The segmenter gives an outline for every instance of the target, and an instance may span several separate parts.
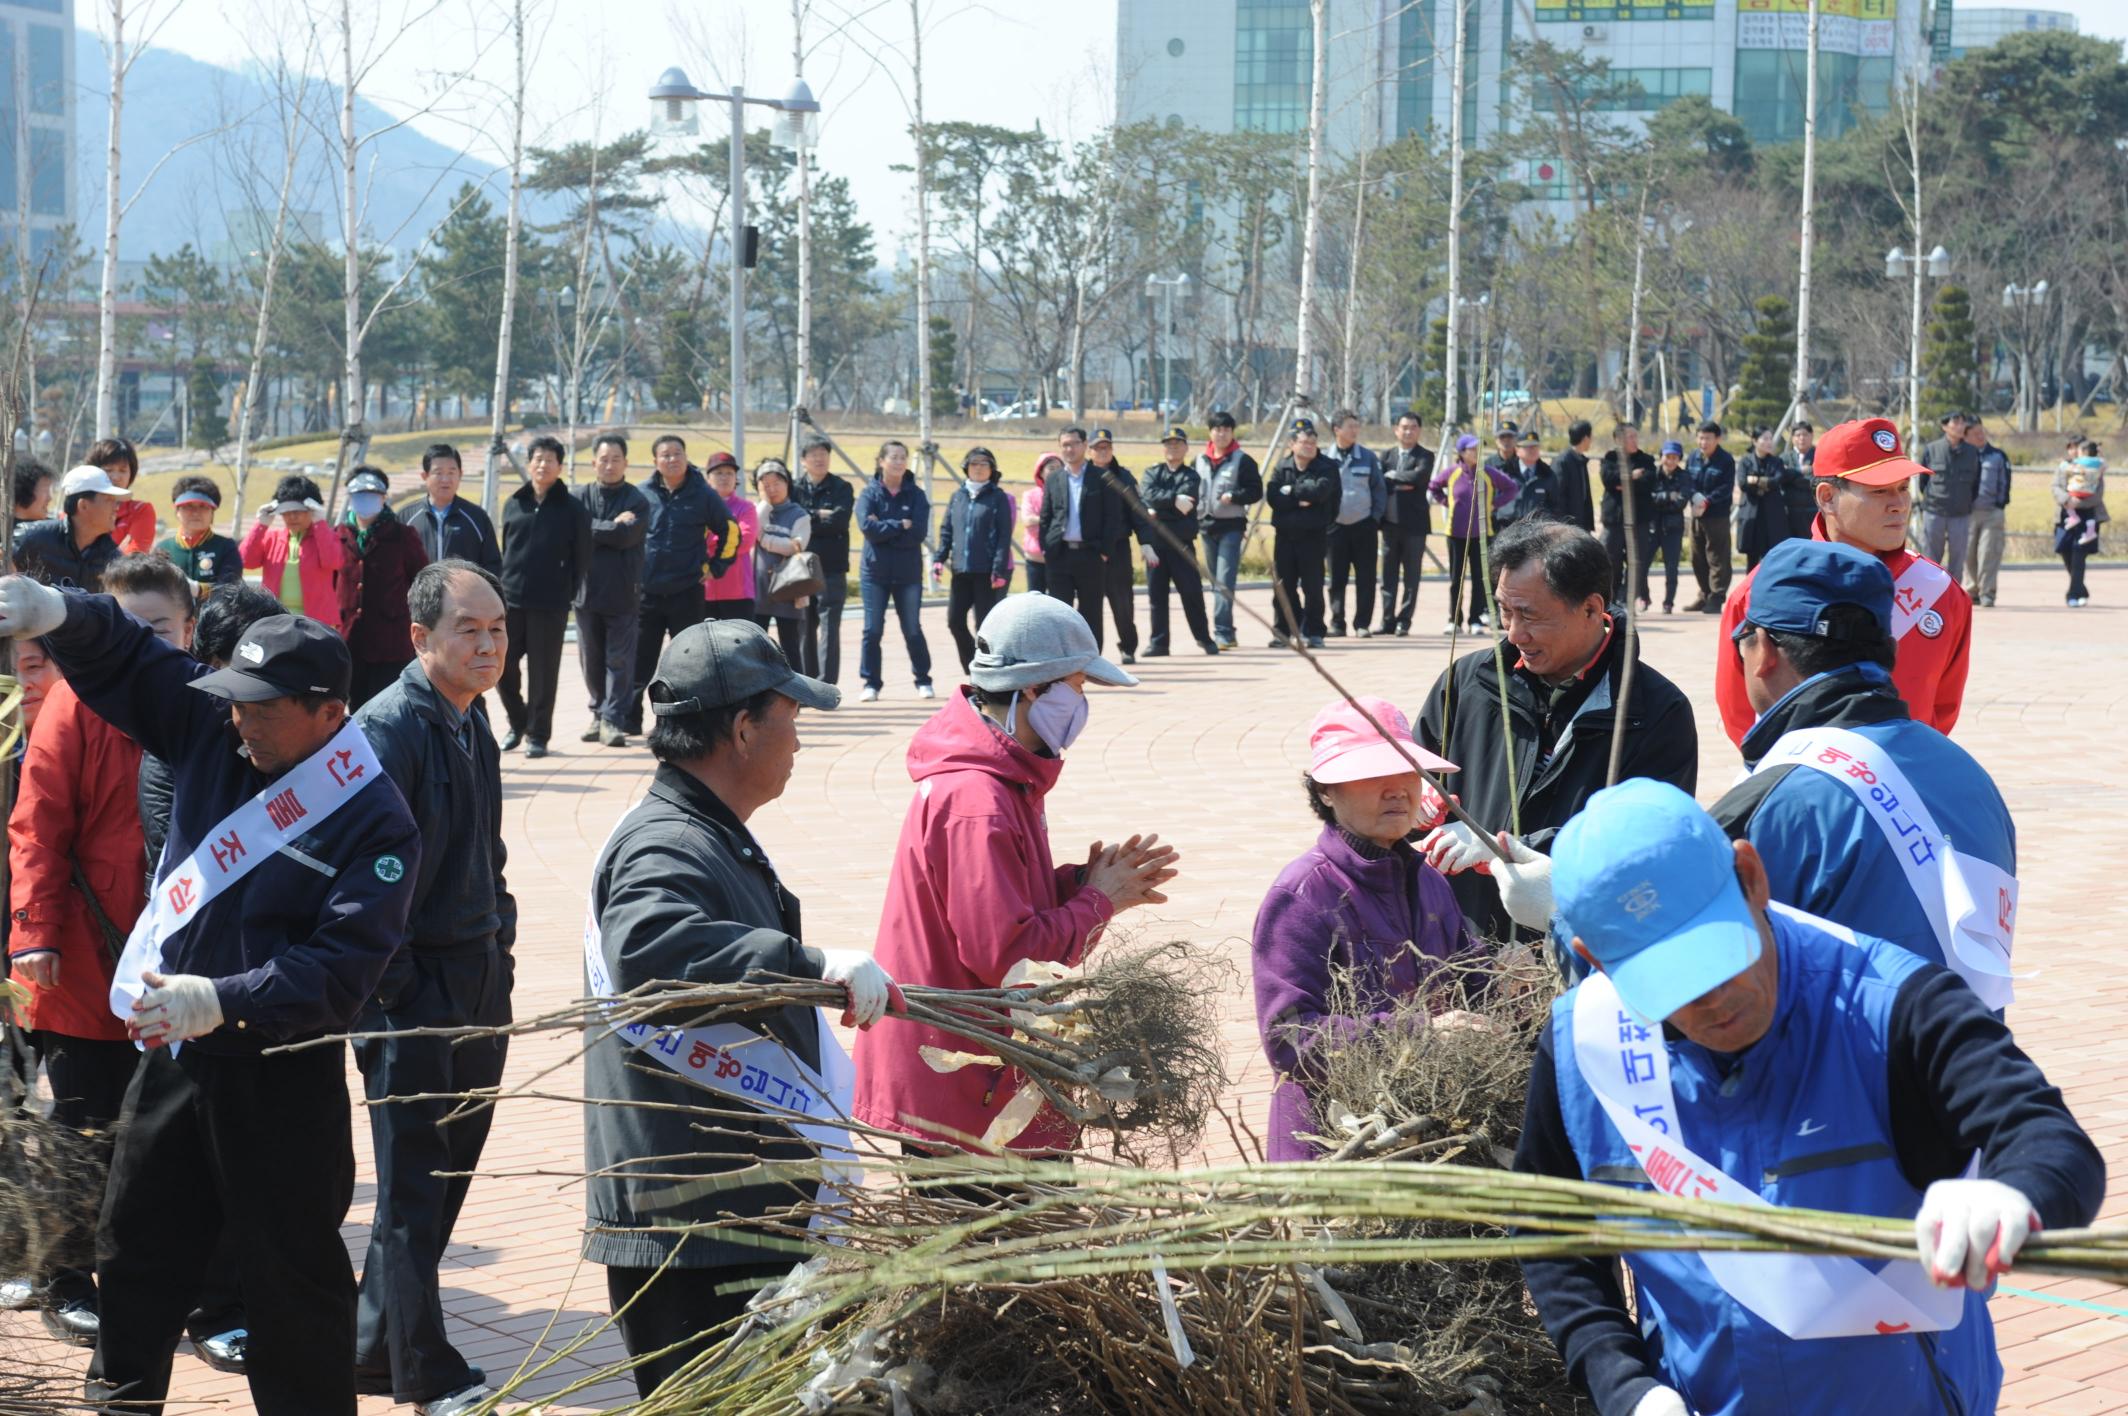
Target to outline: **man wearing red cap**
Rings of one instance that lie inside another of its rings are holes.
[[[1969,665],[1971,600],[1942,566],[1905,548],[1906,523],[1911,503],[1910,479],[1926,470],[1905,456],[1895,424],[1876,417],[1834,426],[1817,443],[1813,467],[1818,513],[1811,530],[1812,539],[1856,546],[1880,558],[1894,579],[1893,634],[1898,649],[1891,681],[1914,719],[1948,735],[1957,720]],[[1743,667],[1731,636],[1744,619],[1754,576],[1746,575],[1725,601],[1717,654],[1715,692],[1726,733],[1740,745],[1757,717],[1749,701]]]

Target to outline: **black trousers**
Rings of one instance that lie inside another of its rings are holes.
[[[1382,627],[1386,631],[1409,632],[1414,619],[1422,577],[1427,533],[1424,527],[1409,535],[1399,524],[1383,523],[1380,528],[1382,559],[1381,584]]]
[[[349,711],[357,709],[397,681],[408,660],[390,662],[356,659],[352,665]]]
[[[1286,620],[1286,599],[1292,599],[1302,619],[1298,632],[1302,638],[1321,638],[1325,635],[1324,612],[1324,568],[1328,537],[1326,531],[1318,529],[1281,528],[1274,531],[1274,578],[1285,594],[1274,593],[1273,623],[1280,637],[1290,637],[1295,630]]]
[[[167,1392],[174,1349],[225,1232],[237,1257],[248,1320],[247,1377],[258,1416],[354,1416],[354,1278],[339,1230],[352,1197],[354,1172],[344,1052],[331,1045],[270,1057],[210,1056],[192,1044],[174,1060],[161,1048],[144,1054],[129,1086],[99,1228],[97,1278],[101,1304],[101,1335],[85,1387],[89,1400],[115,1402],[112,1410],[159,1413]]]
[[[1345,593],[1349,574],[1354,585],[1355,601],[1352,628],[1369,629],[1374,618],[1379,522],[1369,519],[1347,525],[1335,525],[1330,529],[1328,546],[1330,618],[1332,628],[1341,631],[1346,628]],[[1384,628],[1389,627],[1384,609]]]
[[[624,613],[608,613],[579,609],[576,613],[579,664],[587,694],[588,706],[595,719],[617,729],[624,728],[633,694],[639,615],[634,609]]]
[[[2096,548],[2096,543],[2086,543],[2077,538],[2059,552],[2068,574],[2068,583],[2064,599],[2083,599],[2089,595],[2085,580],[2085,567],[2089,557]]]
[[[1490,546],[1482,548],[1479,538],[1449,536],[1448,541],[1448,573],[1450,597],[1450,620],[1460,625],[1473,624],[1486,609],[1485,556]],[[1467,614],[1463,590],[1467,581],[1469,595]]]
[[[50,1120],[70,1129],[97,1134],[97,1159],[107,1167],[111,1150],[110,1137],[141,1054],[131,1041],[80,1038],[38,1029],[34,1042],[44,1062],[52,1097]],[[84,1223],[71,1229],[58,1244],[45,1288],[47,1302],[54,1307],[73,1302],[94,1302],[95,1233],[93,1224]]]
[[[755,622],[774,637],[787,662],[802,674],[805,623],[802,610],[799,614],[788,617],[758,614],[754,616]]]
[[[1155,545],[1156,564],[1148,570],[1148,590],[1150,631],[1147,648],[1156,655],[1170,653],[1170,587],[1179,598],[1187,625],[1194,640],[1201,646],[1213,643],[1207,618],[1202,579],[1194,559],[1194,543],[1187,533],[1178,535],[1184,549],[1178,550],[1164,541]]]
[[[967,673],[976,648],[974,630],[1005,593],[1002,589],[993,588],[989,571],[953,572],[949,582],[948,629],[954,642],[963,674]]]
[[[640,1396],[648,1398],[662,1381],[729,1333],[713,1331],[738,1318],[756,1291],[788,1274],[795,1261],[788,1259],[778,1262],[708,1268],[607,1268],[607,1285],[611,1309],[617,1312],[624,1345],[631,1356],[680,1345],[636,1365],[635,1378]],[[717,1293],[721,1285],[744,1281],[753,1287],[732,1293]]]
[[[470,1109],[446,1121],[460,1104],[449,1101],[402,1101],[368,1108],[375,1155],[376,1201],[357,1303],[355,1367],[371,1380],[388,1373],[393,1396],[400,1402],[426,1402],[473,1384],[470,1366],[447,1339],[437,1270],[469,1187],[468,1177],[440,1178],[437,1173],[476,1169],[492,1122],[493,1107]],[[492,946],[479,953],[443,955],[412,951],[410,977],[386,1009],[373,999],[356,1025],[361,1032],[509,1023],[512,962]],[[506,1058],[507,1038],[488,1038],[459,1042],[437,1037],[382,1037],[353,1043],[368,1099],[472,1091],[499,1086]]]
[[[804,636],[802,673],[832,684],[838,682],[840,663],[840,624],[848,596],[846,572],[830,568],[826,572],[827,584],[821,592],[810,598],[804,613]]]
[[[1126,541],[1114,544],[1109,548],[1103,570],[1103,590],[1110,617],[1115,626],[1119,651],[1134,656],[1139,646],[1139,636],[1135,618],[1134,602],[1135,598],[1134,569],[1130,543]]]
[[[624,731],[638,735],[643,729],[642,698],[655,674],[658,658],[667,639],[705,619],[705,607],[702,586],[691,584],[671,591],[643,593],[638,621],[638,634],[635,666]]]
[[[1022,567],[1025,574],[1027,591],[1035,593],[1045,593],[1047,588],[1047,567],[1045,562],[1027,558],[1022,560]]]
[[[1046,584],[1046,593],[1076,608],[1088,624],[1098,648],[1104,644],[1103,608],[1106,572],[1105,562],[1098,548],[1087,543],[1077,548],[1060,546],[1048,552]]]
[[[510,729],[542,745],[551,739],[561,660],[569,612],[567,608],[549,609],[510,607],[505,611],[508,645],[498,692]],[[526,679],[520,691],[521,665]]]

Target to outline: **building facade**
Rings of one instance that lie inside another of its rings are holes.
[[[1973,51],[1989,47],[2014,34],[2047,32],[2078,33],[2078,24],[2075,15],[2062,11],[2017,7],[1977,7],[1972,9],[1952,8],[1949,17],[1948,50],[1940,57],[1953,59]]]
[[[75,0],[0,0],[0,241],[7,277],[15,274],[18,254],[34,265],[47,252],[59,230],[75,219],[74,126],[77,94],[73,39]]]

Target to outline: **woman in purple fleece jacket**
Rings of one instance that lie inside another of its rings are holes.
[[[1259,1029],[1266,1055],[1280,1078],[1268,1108],[1268,1158],[1273,1161],[1313,1160],[1320,1150],[1295,1134],[1317,1132],[1306,1088],[1319,1068],[1319,1050],[1389,1017],[1397,1000],[1414,993],[1440,961],[1477,948],[1446,878],[1429,865],[1406,838],[1440,819],[1444,807],[1408,763],[1352,706],[1341,700],[1320,712],[1311,727],[1310,805],[1326,823],[1317,844],[1282,870],[1259,909],[1252,940],[1252,962]],[[1403,713],[1382,698],[1357,700],[1409,754],[1433,773],[1454,771],[1456,766],[1418,746]],[[1348,973],[1357,1016],[1331,1013],[1332,981],[1341,970]]]

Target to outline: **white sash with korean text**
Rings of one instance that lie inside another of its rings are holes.
[[[312,830],[384,773],[366,736],[351,718],[322,748],[278,778],[205,833],[190,856],[161,872],[150,897],[129,935],[110,988],[109,1004],[116,1017],[131,1020],[133,1004],[145,989],[142,974],[165,969],[167,944],[213,900],[269,857]]]
[[[1572,1018],[1577,1069],[1657,1190],[1679,1197],[1771,1208],[1769,1201],[1684,1146],[1670,1076],[1670,1059],[1658,1024],[1648,1025],[1625,1007],[1607,976],[1597,971],[1579,983]],[[1916,1261],[1894,1261],[1875,1272],[1855,1259],[1784,1254],[1703,1252],[1697,1256],[1725,1293],[1789,1338],[1804,1339],[1897,1334],[1955,1328],[1964,1316],[1964,1291],[1936,1288]]]
[[[1892,633],[1895,640],[1901,640],[1918,625],[1922,625],[1926,637],[1933,638],[1941,631],[1941,616],[1936,616],[1933,630],[1923,624],[1924,617],[1934,614],[1933,606],[1955,583],[1947,571],[1931,560],[1916,555],[1895,579],[1893,601]]]
[[[862,1177],[844,1124],[854,1104],[854,1064],[818,1009],[814,1010],[821,1066],[816,1073],[773,1037],[734,1022],[691,1028],[660,1028],[643,1021],[610,1028],[612,1036],[691,1083],[775,1114],[819,1152],[823,1162],[822,1202],[830,1202],[832,1188],[855,1186]],[[603,1000],[618,997],[603,951],[602,934],[594,912],[587,901],[583,961],[592,995]]]
[[[1847,785],[1882,832],[1928,920],[1946,965],[1959,974],[1991,1010],[2004,1010],[2014,1000],[2014,976],[2010,967],[2019,886],[2017,879],[1987,861],[1957,849],[1930,814],[1922,798],[1882,746],[1857,733],[1831,726],[1791,731],[1775,742],[1753,773],[1784,766],[1809,767]]]

